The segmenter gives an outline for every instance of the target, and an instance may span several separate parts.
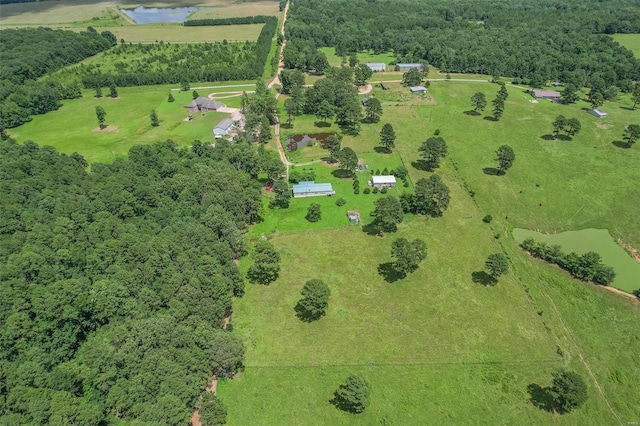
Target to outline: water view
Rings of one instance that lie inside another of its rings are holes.
[[[198,7],[159,8],[149,8],[140,6],[134,9],[121,9],[123,13],[124,13],[131,18],[138,24],[167,23],[183,23],[189,15],[202,8]]]

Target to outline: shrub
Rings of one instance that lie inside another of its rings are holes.
[[[380,191],[380,193],[385,194],[387,193],[388,189],[387,187],[383,187]]]
[[[487,215],[481,220],[486,223],[490,223],[492,220],[493,219],[491,215]]]
[[[408,181],[404,180],[403,182],[403,186],[405,187],[409,187],[409,185]]]
[[[380,175],[381,171],[380,173],[380,169],[376,169],[375,174],[376,175]]]
[[[382,175],[389,175],[389,171],[388,168],[385,167],[382,172]]]
[[[440,129],[436,129],[434,132],[435,137],[436,136],[440,135]]]
[[[359,194],[360,192],[359,188],[354,188],[354,189],[353,193],[355,194]]]
[[[340,199],[337,199],[335,204],[338,206],[342,206],[346,204],[346,199],[342,198],[338,198]]]
[[[374,187],[372,190],[373,193],[376,194],[380,191],[379,190],[377,187]]]
[[[371,191],[369,187],[368,187],[364,189],[363,192],[365,194],[369,194]]]

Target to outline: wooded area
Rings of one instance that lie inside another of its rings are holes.
[[[241,340],[220,328],[230,309],[232,297],[243,295],[243,279],[234,261],[246,251],[242,232],[259,218],[261,206],[258,182],[232,165],[229,145],[221,144],[215,148],[195,142],[192,150],[178,149],[172,141],[131,148],[128,159],[120,159],[111,164],[92,164],[90,174],[81,155],[61,155],[50,147],[40,147],[31,141],[20,145],[4,140],[0,145],[0,248],[2,263],[0,267],[0,323],[4,324],[0,333],[0,418],[9,424],[76,424],[95,425],[114,417],[168,425],[186,425],[200,394],[213,374],[232,375],[242,364],[244,350]]]
[[[304,56],[315,55],[316,48],[334,46],[339,57],[355,52],[372,50],[374,54],[392,51],[400,62],[426,62],[446,72],[475,73],[515,77],[538,84],[551,80],[562,80],[567,73],[578,72],[582,77],[583,85],[589,86],[591,81],[602,78],[608,86],[622,81],[640,79],[640,65],[629,51],[604,34],[640,32],[640,2],[636,0],[623,0],[599,2],[589,0],[542,2],[466,1],[458,2],[417,0],[391,1],[298,0],[291,5],[286,27],[288,43],[287,48]]]
[[[0,31],[0,64],[0,130],[15,127],[30,120],[32,115],[45,113],[60,108],[59,100],[80,97],[80,86],[72,84],[65,85],[55,82],[36,82],[38,78],[106,50],[117,42],[115,36],[109,32],[98,33],[92,28],[79,33],[40,27],[38,28],[8,29]]]

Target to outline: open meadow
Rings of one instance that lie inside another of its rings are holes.
[[[213,142],[212,128],[222,119],[229,117],[229,113],[209,112],[205,116],[195,112],[193,121],[185,121],[189,112],[182,106],[192,101],[192,92],[171,91],[175,86],[144,86],[128,88],[118,88],[119,96],[116,100],[106,96],[99,99],[94,97],[95,91],[83,91],[83,98],[63,101],[63,107],[45,115],[34,116],[32,121],[9,131],[20,143],[30,139],[41,145],[50,145],[65,153],[70,154],[77,151],[83,155],[88,162],[108,162],[125,155],[132,146],[170,139],[182,146],[190,146],[193,141]],[[95,110],[95,106],[102,106],[107,114],[106,119],[107,129],[99,131]],[[152,109],[156,109],[160,122],[160,126],[152,128],[149,116]],[[200,89],[199,93],[204,96],[208,93],[224,89]],[[170,103],[167,99],[170,91],[176,100]],[[244,82],[226,82],[232,86]]]
[[[245,296],[235,302],[232,323],[247,345],[246,370],[232,380],[219,383],[219,396],[229,407],[229,424],[426,424],[460,423],[479,424],[490,418],[497,423],[564,424],[616,424],[636,421],[640,415],[633,386],[640,378],[640,366],[633,354],[640,350],[637,328],[640,312],[637,302],[571,278],[565,272],[523,253],[510,233],[514,226],[550,231],[594,227],[608,229],[611,234],[640,245],[640,230],[633,218],[637,190],[631,177],[638,150],[618,148],[621,131],[635,116],[627,99],[605,105],[609,118],[599,120],[585,113],[586,103],[567,106],[544,101],[535,104],[522,89],[511,86],[504,116],[498,123],[468,114],[471,95],[482,90],[490,101],[499,86],[485,82],[433,82],[428,97],[411,97],[398,83],[391,84],[389,91],[374,90],[385,108],[380,124],[364,124],[360,136],[342,139],[368,163],[374,164],[385,155],[375,152],[380,125],[390,121],[397,133],[395,153],[408,168],[412,182],[431,174],[415,167],[420,143],[438,130],[449,146],[450,155],[437,170],[451,189],[451,205],[441,219],[408,217],[396,233],[377,238],[348,223],[342,209],[362,207],[371,195],[354,195],[320,163],[312,164],[320,181],[331,180],[338,194],[330,198],[293,199],[288,210],[267,211],[265,221],[254,228],[252,235],[268,235],[283,259],[281,277],[270,286],[250,285]],[[562,416],[540,409],[539,389],[549,385],[551,372],[561,367],[572,368],[588,380],[590,400],[583,408]],[[390,244],[396,236],[425,239],[429,255],[415,273],[400,281],[386,282],[378,267],[388,261]],[[362,373],[373,385],[372,406],[362,414],[354,415],[339,411],[328,402],[337,386],[352,372]],[[293,312],[303,283],[313,277],[326,281],[332,292],[327,315],[314,323],[304,323]],[[472,273],[482,270],[487,254],[502,251],[509,256],[512,271],[491,288],[473,281]],[[579,117],[583,130],[571,141],[547,139],[553,119],[560,114]],[[494,166],[495,149],[503,143],[514,147],[517,161],[504,177],[487,174],[482,169]],[[334,130],[316,126],[313,117],[301,116],[283,134]],[[323,204],[323,220],[312,225],[301,219],[310,201]],[[323,153],[314,146],[290,157],[291,162],[314,161]],[[339,208],[331,205],[335,198],[344,196],[349,204]],[[480,220],[488,213],[496,219],[489,225]]]
[[[614,34],[612,36],[614,40],[624,47],[632,51],[636,58],[640,58],[640,34]]]

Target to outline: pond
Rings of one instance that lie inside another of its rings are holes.
[[[157,8],[149,8],[140,6],[134,9],[121,9],[121,11],[134,20],[138,24],[167,23],[183,23],[189,15],[202,8],[198,7]]]
[[[285,145],[288,152],[293,152],[306,146],[312,143],[317,142],[321,144],[322,148],[327,149],[326,143],[326,139],[330,136],[338,136],[334,133],[318,133],[316,134],[303,134],[292,135],[287,138],[285,142]]]
[[[629,293],[640,288],[640,263],[635,260],[620,246],[616,242],[606,229],[586,229],[578,231],[570,231],[554,234],[546,234],[530,230],[515,228],[513,232],[514,239],[519,243],[528,238],[547,243],[560,245],[565,253],[575,252],[579,255],[591,250],[601,255],[603,264],[613,267],[616,273],[616,277],[611,286]]]

